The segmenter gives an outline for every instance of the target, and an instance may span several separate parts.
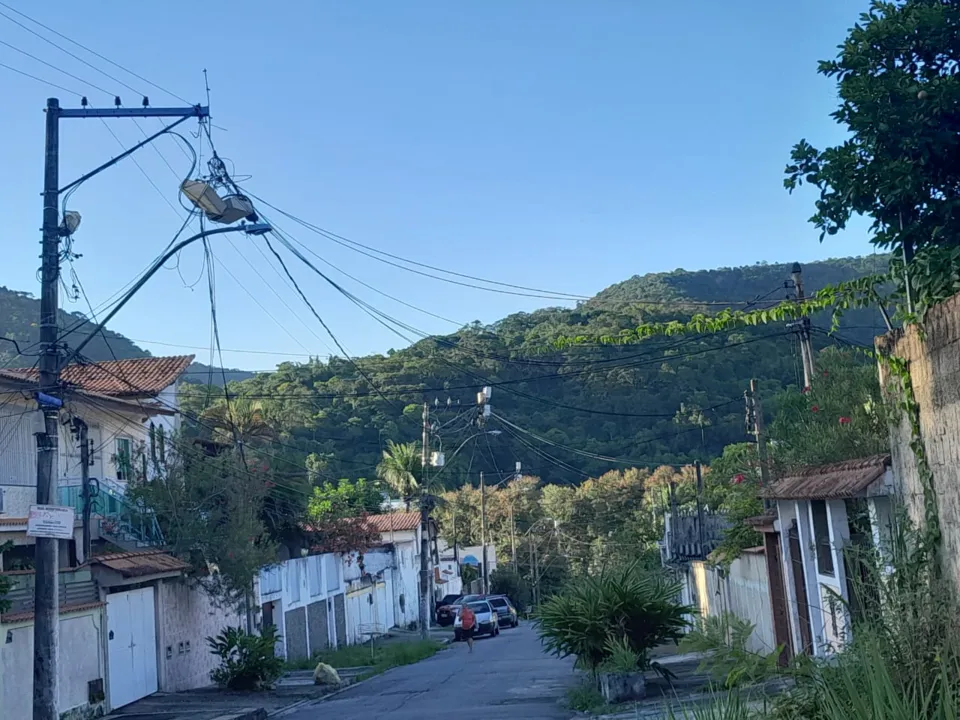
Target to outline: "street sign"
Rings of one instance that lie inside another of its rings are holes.
[[[65,539],[73,539],[75,516],[74,507],[69,507],[49,505],[31,505],[28,518],[27,533],[28,537],[35,537]]]

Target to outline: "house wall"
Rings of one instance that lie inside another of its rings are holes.
[[[699,609],[701,617],[720,617],[727,612],[754,625],[754,630],[748,642],[748,650],[760,653],[769,653],[776,649],[772,609],[769,592],[767,571],[764,552],[746,552],[732,563],[728,572],[721,574],[720,570],[701,561],[691,561],[682,597]]]
[[[913,392],[919,408],[920,427],[929,464],[933,474],[933,488],[936,498],[942,542],[941,557],[945,574],[960,592],[960,295],[955,295],[943,303],[930,309],[924,317],[922,339],[917,326],[910,326],[877,339],[877,349],[908,361]],[[897,488],[912,521],[921,527],[924,523],[924,490],[910,446],[912,435],[908,418],[903,416],[898,423],[891,425],[891,458]],[[879,362],[881,387],[886,387],[891,378],[884,363]]]
[[[61,614],[59,628],[59,653],[60,663],[59,686],[59,707],[61,713],[69,713],[68,717],[83,717],[83,713],[101,707],[107,709],[102,702],[92,707],[88,703],[88,685],[89,681],[104,680],[106,675],[103,630],[105,626],[104,608],[99,606],[87,611]],[[17,720],[32,717],[33,659],[33,620],[21,622],[0,624],[0,714],[4,719]]]
[[[281,636],[277,649],[278,655],[290,659],[308,658],[320,651],[337,645],[336,623],[333,596],[343,592],[344,582],[340,557],[334,553],[290,559],[260,571],[258,605],[273,603],[273,620]]]
[[[28,411],[35,409],[35,404],[23,401],[16,395],[0,410],[0,448],[0,492],[3,496],[3,505],[0,517],[26,517],[30,505],[36,502],[36,443],[33,433],[33,416]]]
[[[218,665],[218,659],[209,652],[205,638],[216,635],[226,626],[244,626],[245,616],[234,609],[219,607],[200,585],[181,579],[175,579],[159,582],[156,589],[158,664],[158,680],[160,692],[177,692],[210,685],[210,671]]]

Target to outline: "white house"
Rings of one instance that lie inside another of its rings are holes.
[[[277,654],[289,660],[307,659],[323,650],[348,644],[349,640],[344,591],[344,582],[340,556],[336,554],[323,554],[291,559],[262,569],[259,578],[259,590],[260,624],[276,626],[281,637],[277,647]]]
[[[794,652],[822,657],[831,655],[850,639],[851,612],[860,612],[852,574],[862,572],[848,551],[853,546],[885,554],[890,547],[891,507],[894,479],[889,456],[885,455],[803,469],[781,478],[761,494],[776,505],[775,531],[780,534],[781,560],[791,638]]]
[[[207,685],[215,661],[202,640],[228,624],[239,625],[243,618],[218,606],[196,583],[185,576],[187,564],[151,545],[161,540],[153,519],[124,499],[131,459],[138,448],[165,453],[165,442],[178,427],[176,384],[193,357],[138,359],[68,366],[63,371],[61,423],[56,471],[59,483],[59,504],[82,510],[80,448],[70,420],[82,419],[88,427],[89,473],[96,492],[91,537],[106,540],[125,551],[83,557],[79,520],[73,541],[60,541],[60,609],[60,711],[108,712],[158,690],[173,692]],[[0,707],[12,717],[29,716],[32,676],[33,590],[33,539],[25,536],[29,506],[36,502],[35,392],[38,375],[32,370],[0,370],[0,542],[12,540],[14,548],[0,555],[0,569],[14,581],[10,611],[0,617]]]

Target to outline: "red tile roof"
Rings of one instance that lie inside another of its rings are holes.
[[[93,364],[70,364],[61,371],[61,379],[66,383],[86,392],[98,393],[115,397],[142,397],[155,396],[174,383],[193,361],[195,356],[150,357],[100,362]],[[25,368],[1,371],[3,375],[15,379],[34,381],[38,379],[38,370]]]
[[[123,552],[90,557],[90,565],[100,564],[118,573],[125,578],[130,578],[181,571],[190,568],[189,564],[164,551],[158,550],[147,550],[134,552]]]
[[[872,457],[814,467],[805,468],[782,478],[760,493],[762,497],[773,499],[835,499],[856,497],[865,491],[873,483],[883,477],[890,465],[890,455],[880,455]]]
[[[381,533],[387,533],[393,531],[409,531],[414,530],[420,526],[420,512],[397,512],[393,513],[381,514],[368,516],[367,521],[375,530]]]

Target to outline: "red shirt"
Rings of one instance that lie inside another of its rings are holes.
[[[473,611],[469,607],[465,606],[461,612],[461,625],[462,629],[468,630],[473,628],[476,622],[476,617]]]

